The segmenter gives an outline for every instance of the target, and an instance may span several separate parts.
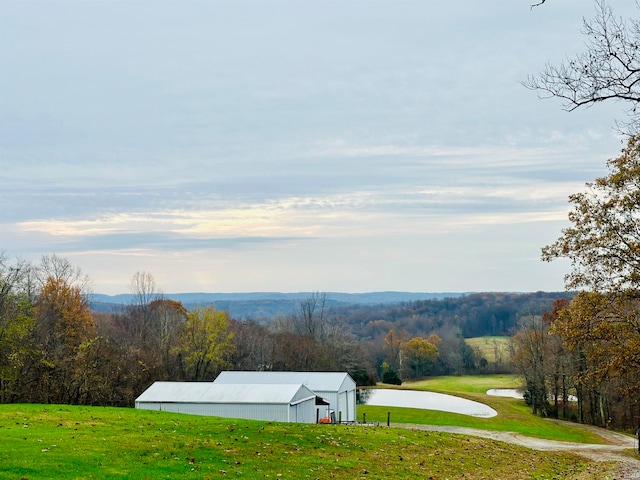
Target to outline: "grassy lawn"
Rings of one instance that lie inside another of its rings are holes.
[[[414,382],[405,382],[401,388],[416,390],[425,390],[456,395],[487,404],[499,413],[495,418],[478,418],[465,415],[429,410],[357,405],[359,421],[365,413],[367,421],[387,423],[387,412],[391,413],[391,423],[406,423],[440,425],[451,425],[492,430],[517,432],[529,436],[554,440],[588,443],[602,443],[601,438],[593,433],[580,428],[563,425],[557,425],[542,418],[532,415],[523,400],[485,395],[487,390],[493,388],[517,388],[521,385],[518,377],[513,375],[491,375],[485,376],[440,377]]]
[[[595,464],[573,455],[534,451],[493,441],[470,437],[392,428],[334,425],[281,424],[224,419],[128,409],[47,405],[0,405],[0,479],[199,479],[222,478],[324,479],[451,478],[550,479],[554,478],[607,479],[611,464]]]
[[[518,388],[522,387],[522,381],[517,375],[503,374],[496,375],[477,375],[457,376],[435,377],[429,379],[413,382],[406,382],[402,387],[411,389],[436,391],[442,393],[460,394],[462,392],[477,393],[486,394],[486,391],[492,388]]]
[[[469,346],[479,349],[483,357],[487,359],[490,363],[494,363],[498,360],[505,362],[509,362],[509,345],[511,341],[511,337],[505,336],[486,336],[482,337],[466,338],[465,341]]]

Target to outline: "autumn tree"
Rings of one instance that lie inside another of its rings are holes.
[[[159,360],[159,365],[162,377],[167,379],[174,378],[177,374],[178,363],[173,351],[178,343],[183,328],[187,319],[188,314],[187,310],[181,302],[168,299],[158,299],[153,301],[148,305],[149,315],[153,322],[149,334],[153,336],[155,343],[151,348],[158,354]]]
[[[379,365],[381,378],[384,383],[401,384],[400,372],[403,368],[402,345],[408,335],[403,331],[397,332],[392,326],[383,339],[384,351],[384,359],[381,365]]]
[[[72,264],[67,258],[54,254],[42,256],[39,264],[35,268],[36,276],[36,280],[42,290],[48,282],[52,280],[59,284],[65,284],[76,289],[86,296],[90,293],[90,279],[87,275],[83,274],[80,268]]]
[[[129,286],[132,296],[132,300],[118,320],[121,329],[125,333],[118,338],[124,354],[134,366],[134,373],[138,379],[132,383],[145,386],[150,382],[156,380],[169,380],[177,378],[180,374],[176,355],[172,352],[177,345],[181,330],[185,324],[187,311],[182,303],[168,299],[163,298],[161,291],[151,273],[144,271],[133,274]]]
[[[526,385],[525,397],[534,414],[548,415],[549,411],[548,392],[549,378],[552,359],[549,355],[548,339],[549,335],[549,326],[545,324],[538,315],[521,318],[520,327],[512,339],[514,350],[512,361],[518,373],[525,379]]]
[[[605,101],[619,100],[627,104],[630,120],[623,123],[630,134],[639,133],[640,123],[640,112],[637,108],[640,101],[640,20],[635,18],[625,21],[615,16],[604,0],[597,0],[596,5],[596,14],[593,19],[584,21],[583,34],[587,37],[586,50],[573,58],[557,65],[549,65],[537,76],[532,76],[523,84],[527,87],[536,90],[544,97],[553,97],[562,99],[564,108],[570,111]]]
[[[594,183],[587,183],[587,190],[570,196],[569,201],[574,205],[569,215],[571,226],[563,230],[559,239],[554,243],[542,249],[542,260],[549,261],[558,258],[569,258],[572,263],[572,271],[565,277],[567,289],[585,288],[600,292],[623,291],[628,289],[637,290],[640,286],[640,136],[630,138],[621,156],[608,161],[610,172],[608,176],[596,179]]]
[[[397,332],[394,328],[390,328],[384,338],[386,360],[391,368],[399,372],[402,368],[402,352],[401,347],[407,335],[405,331]]]
[[[81,403],[89,385],[84,375],[85,371],[78,368],[78,361],[87,345],[95,338],[95,327],[87,301],[80,287],[72,285],[62,277],[48,277],[35,303],[35,337],[40,354],[32,372],[37,379],[41,402]]]
[[[26,357],[29,351],[28,339],[34,323],[32,305],[25,284],[32,266],[24,261],[11,262],[7,259],[4,253],[0,252],[0,403],[6,403],[11,401],[17,393],[16,384]]]
[[[219,311],[212,305],[207,307],[201,307],[188,313],[185,325],[182,330],[178,345],[174,350],[180,357],[185,379],[194,381],[213,380],[222,369],[228,366],[228,361],[234,349],[233,338],[233,333],[230,328],[229,317],[226,311]]]
[[[611,418],[617,425],[631,425],[633,419],[629,416],[629,412],[637,409],[640,396],[640,298],[635,291],[626,291],[621,293],[609,294],[583,291],[578,294],[567,308],[560,312],[559,320],[554,323],[554,331],[561,335],[566,345],[575,355],[579,367],[575,374],[578,387],[578,399],[580,403],[580,416],[585,418],[585,412],[588,422],[605,426]]]
[[[275,371],[315,371],[320,369],[319,358],[317,354],[318,350],[318,344],[316,340],[307,335],[303,335],[293,332],[280,330],[273,333],[270,356],[269,368]]]
[[[403,362],[403,369],[402,373],[404,378],[412,378],[414,379],[423,377],[429,374],[432,364],[439,356],[437,345],[441,343],[441,339],[436,335],[432,335],[428,338],[414,337],[404,343],[401,347]]]
[[[569,214],[571,226],[563,230],[559,240],[542,249],[542,259],[548,261],[558,258],[569,258],[573,269],[565,277],[567,289],[583,289],[572,302],[556,328],[567,344],[583,358],[585,365],[580,381],[589,383],[592,391],[606,387],[603,380],[614,377],[619,380],[618,390],[626,391],[638,398],[640,367],[640,137],[631,137],[621,156],[608,162],[610,174],[587,184],[587,190],[569,197],[573,207]],[[602,414],[595,420],[603,422]]]
[[[253,320],[248,320],[242,321],[231,319],[230,324],[231,331],[233,332],[235,348],[230,361],[236,370],[256,371],[273,370],[273,359],[271,355],[273,348],[273,329],[268,325],[259,324]]]
[[[579,364],[577,358],[567,349],[566,344],[558,333],[556,327],[560,317],[569,306],[570,302],[565,299],[559,299],[554,301],[551,311],[543,312],[542,317],[544,325],[549,328],[549,333],[547,341],[547,346],[549,361],[547,364],[550,371],[550,382],[549,389],[553,403],[552,416],[558,418],[561,408],[562,410],[562,418],[567,419],[567,410],[569,394],[569,389],[576,385],[576,366]],[[576,393],[579,403],[582,400],[579,389]]]

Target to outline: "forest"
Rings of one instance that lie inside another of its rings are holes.
[[[91,310],[88,292],[90,279],[64,257],[44,255],[38,264],[9,259],[0,254],[0,403],[23,402],[131,406],[135,398],[156,380],[211,381],[223,370],[324,371],[348,371],[360,386],[381,382],[395,384],[430,376],[518,372],[526,388],[525,398],[535,414],[603,425],[631,427],[638,412],[638,352],[629,342],[637,342],[638,332],[621,330],[624,324],[617,319],[613,327],[601,322],[597,329],[592,328],[606,310],[608,315],[629,315],[635,297],[618,298],[614,312],[604,296],[593,293],[477,293],[457,297],[390,304],[332,306],[327,293],[314,292],[301,299],[291,314],[239,320],[212,304],[184,306],[181,302],[164,297],[149,272],[136,272],[130,280],[131,303],[109,312]],[[491,361],[466,339],[483,336],[495,346]],[[611,341],[619,331],[629,334],[620,346]],[[496,343],[499,336],[512,338],[506,350]],[[599,336],[609,328],[614,330],[603,345]]]
[[[259,370],[348,371],[361,386],[383,380],[392,383],[433,375],[512,371],[509,353],[503,351],[494,362],[488,362],[478,349],[468,346],[464,337],[490,335],[513,335],[521,317],[541,314],[550,309],[555,300],[571,298],[570,294],[554,293],[513,294],[497,293],[473,294],[462,297],[381,305],[329,306],[328,294],[315,292],[301,299],[293,313],[266,318],[237,320],[212,304],[186,307],[181,303],[163,296],[150,272],[136,272],[129,286],[133,300],[116,311],[104,312],[92,311],[87,293],[90,280],[65,258],[54,255],[43,256],[39,264],[11,260],[4,254],[0,259],[0,401],[5,402],[33,402],[128,406],[151,383],[157,380],[213,380],[222,369]]]

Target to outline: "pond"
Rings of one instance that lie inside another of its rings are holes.
[[[426,391],[383,389],[365,389],[359,391],[359,399],[358,403],[374,406],[382,406],[412,408],[427,409],[487,418],[496,416],[497,412],[492,408],[484,404],[470,400],[455,396]]]
[[[495,389],[491,389],[487,390],[486,395],[505,397],[520,399],[524,398],[522,390],[518,389],[497,388]]]
[[[524,399],[524,394],[523,390],[519,389],[489,389],[486,393],[487,395],[496,396],[507,397],[519,399]],[[566,400],[573,402],[577,402],[577,397],[574,395],[568,395]],[[553,394],[549,394],[549,400],[553,401],[554,397]]]

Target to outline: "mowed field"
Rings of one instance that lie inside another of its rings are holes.
[[[59,479],[186,478],[361,479],[413,478],[428,479],[461,478],[488,479],[565,478],[602,480],[614,477],[614,463],[591,463],[582,457],[566,453],[540,452],[499,442],[466,436],[382,426],[280,424],[265,422],[235,420],[118,408],[18,404],[0,406],[0,479]],[[543,437],[581,439],[586,442],[596,442],[598,438],[587,433],[553,432],[553,424],[533,417],[531,421],[522,421],[526,417],[531,417],[525,409],[516,408],[517,400],[495,398],[494,408],[498,407],[499,414],[494,423],[485,423],[482,427],[500,429],[521,426],[519,430]],[[516,381],[510,376],[464,377],[433,379],[412,386],[419,388],[432,386],[442,391],[458,390],[462,395],[475,399],[486,386],[499,387]],[[427,410],[395,409],[391,416],[404,416],[416,423],[436,423],[439,419],[453,425],[464,423],[465,416],[433,413]],[[368,419],[376,413],[368,410]]]
[[[477,348],[485,359],[490,363],[509,363],[509,350],[511,339],[511,337],[503,336],[486,336],[482,337],[465,338],[465,343],[471,347]]]

